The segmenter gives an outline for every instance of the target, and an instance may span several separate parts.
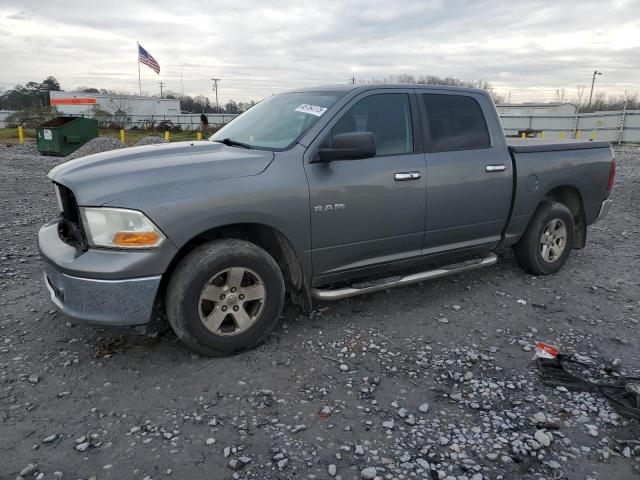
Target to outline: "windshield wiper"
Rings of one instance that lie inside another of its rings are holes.
[[[222,143],[228,146],[236,146],[244,148],[251,149],[252,147],[251,145],[231,139],[232,138],[223,138],[225,139],[218,140],[214,140],[214,142]]]

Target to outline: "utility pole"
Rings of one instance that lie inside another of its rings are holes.
[[[602,75],[602,72],[598,72],[597,70],[594,70],[593,75],[591,88],[589,100],[588,105],[588,109],[590,109],[592,101],[594,86],[596,75]]]
[[[352,84],[355,84],[355,77],[353,74],[351,81]]]
[[[213,78],[211,79],[214,84],[213,87],[214,93],[215,91],[216,105],[216,113],[219,113],[218,91],[218,81],[220,81],[220,79],[218,78]]]
[[[161,81],[159,82],[160,90],[160,98],[163,98],[163,88],[165,84]]]

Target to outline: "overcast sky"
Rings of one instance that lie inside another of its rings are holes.
[[[353,75],[359,80],[385,77],[400,74],[451,76],[469,80],[485,79],[513,101],[553,100],[555,88],[565,88],[570,97],[575,96],[577,85],[589,86],[594,68],[602,71],[595,88],[618,94],[626,90],[640,90],[640,0],[560,1],[411,0],[306,2],[293,0],[191,2],[161,0],[124,2],[84,0],[29,1],[0,0],[0,89],[54,75],[67,91],[83,85],[136,92],[138,85],[136,41],[140,42],[158,61],[162,70],[159,76],[142,64],[142,87],[145,92],[159,93],[158,81],[163,81],[169,90],[180,92],[182,75],[185,94],[212,96],[210,77],[220,77],[220,101],[258,99],[286,89],[315,84],[347,82]]]

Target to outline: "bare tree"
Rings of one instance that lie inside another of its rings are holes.
[[[637,91],[627,90],[622,94],[616,95],[607,95],[607,93],[602,91],[595,93],[590,107],[582,105],[581,110],[583,112],[610,111],[619,111],[626,107],[629,110],[635,110],[640,109],[640,96]]]
[[[397,83],[409,84],[413,84],[417,83],[415,78],[413,75],[407,74],[400,74],[397,78]]]
[[[578,110],[580,110],[582,105],[582,99],[584,95],[586,88],[586,86],[582,85],[578,85],[577,88],[577,104]]]
[[[623,96],[624,104],[627,109],[636,109],[640,108],[640,103],[639,96],[638,92],[634,91],[625,90]]]
[[[130,113],[131,115],[132,107],[129,97],[124,94],[119,94],[116,96],[110,97],[108,101],[107,111],[112,115],[111,119],[113,127],[120,128],[129,128],[131,121]]]
[[[101,108],[99,104],[94,104],[91,109],[91,117],[98,121],[101,127],[106,127],[110,126],[113,115],[112,113],[108,111]]]
[[[608,110],[610,105],[607,101],[607,96],[606,92],[600,91],[594,94],[591,104],[591,111],[604,111]]]
[[[463,87],[483,89],[489,93],[495,103],[504,103],[504,97],[496,92],[493,87],[488,81],[484,80],[471,81],[463,80],[453,77],[440,77],[433,75],[425,75],[417,77],[409,74],[399,74],[401,75],[392,76],[380,79],[359,80],[358,83],[380,84],[389,83],[415,84],[442,85]]]
[[[566,101],[566,90],[565,88],[555,89],[555,102],[558,103],[565,103]]]

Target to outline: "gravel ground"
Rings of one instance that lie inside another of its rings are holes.
[[[68,156],[66,160],[70,160],[93,154],[111,150],[123,148],[122,143],[117,139],[109,137],[97,137],[90,140]]]
[[[537,278],[519,271],[510,252],[502,252],[497,266],[444,279],[320,306],[308,317],[288,305],[282,325],[260,348],[230,358],[208,359],[189,352],[171,332],[154,336],[84,325],[54,312],[43,286],[35,240],[38,227],[55,215],[53,193],[45,173],[59,160],[0,149],[0,378],[0,477],[130,479],[186,478],[291,479],[305,478],[466,479],[628,479],[640,476],[640,429],[638,421],[621,418],[598,395],[568,392],[543,386],[532,362],[532,343],[539,339],[587,356],[603,366],[619,358],[622,373],[639,374],[638,326],[640,302],[640,148],[617,149],[619,172],[613,195],[615,205],[609,217],[589,229],[588,248],[573,253],[564,269],[556,276]]]
[[[169,143],[163,137],[155,136],[148,136],[140,139],[135,145],[136,146],[142,146],[147,145],[165,143]]]

